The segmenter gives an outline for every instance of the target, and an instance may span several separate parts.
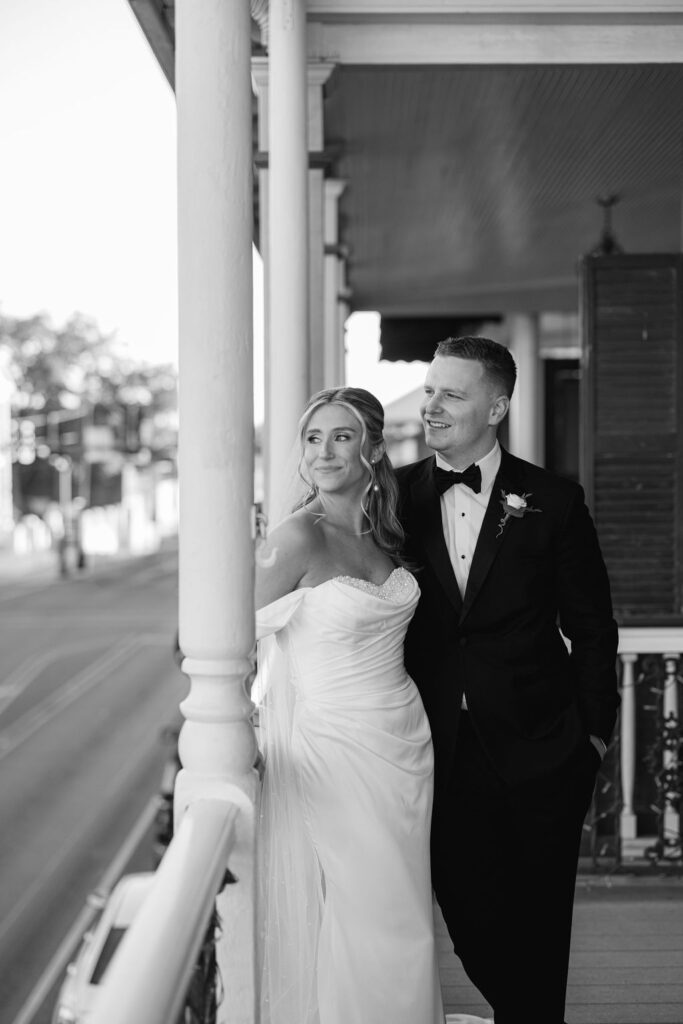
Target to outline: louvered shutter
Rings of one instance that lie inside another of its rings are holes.
[[[683,463],[683,360],[682,317],[683,255],[588,256],[582,263],[582,336],[581,427],[582,478],[593,513],[610,576],[616,616],[623,625],[672,625],[683,622],[683,505],[681,474]]]

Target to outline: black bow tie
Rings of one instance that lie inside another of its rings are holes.
[[[479,466],[473,463],[462,472],[444,470],[436,464],[434,466],[434,480],[437,491],[441,495],[455,484],[462,483],[469,487],[473,492],[478,493],[481,491],[481,471]]]

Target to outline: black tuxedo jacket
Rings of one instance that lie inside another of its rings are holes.
[[[608,742],[615,724],[618,701],[616,673],[617,627],[613,619],[609,584],[596,533],[579,485],[555,476],[504,451],[472,561],[465,596],[460,595],[443,534],[440,500],[433,482],[434,457],[398,469],[402,521],[406,534],[406,555],[415,572],[422,594],[406,638],[405,666],[419,688],[432,729],[436,768],[436,797],[449,779],[463,691],[466,697],[471,723],[500,775],[511,784],[535,778],[562,764],[591,733]],[[522,518],[509,518],[501,529],[503,492],[527,496],[528,505],[540,511],[527,511]],[[570,653],[562,635],[572,643]]]

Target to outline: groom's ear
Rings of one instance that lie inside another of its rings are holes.
[[[505,417],[509,410],[510,400],[507,395],[503,394],[496,397],[492,403],[489,416],[489,425],[498,426]]]

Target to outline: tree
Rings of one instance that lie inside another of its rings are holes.
[[[93,463],[106,464],[108,447],[118,460],[109,459],[108,476],[116,460],[120,472],[121,455],[144,452],[151,460],[157,454],[173,458],[174,436],[166,430],[158,446],[156,420],[161,427],[174,424],[176,405],[176,374],[172,365],[156,366],[134,359],[117,344],[116,335],[102,332],[93,318],[75,312],[60,329],[43,313],[24,319],[0,315],[0,345],[8,355],[8,369],[16,390],[11,403],[14,420],[15,502],[25,512],[28,506],[39,512],[42,503],[55,499],[59,492],[55,470],[66,455],[73,469],[74,494],[80,494],[89,504],[92,499]],[[102,449],[97,455],[92,449],[99,436]]]
[[[75,411],[98,404],[105,406],[132,404],[151,406],[160,401],[164,408],[175,392],[176,382],[174,369],[170,365],[154,366],[132,358],[117,345],[115,335],[103,333],[93,318],[77,313],[71,316],[61,329],[55,328],[45,313],[22,319],[0,315],[0,342],[9,352],[9,366],[16,388],[14,407],[17,414],[64,410]]]

